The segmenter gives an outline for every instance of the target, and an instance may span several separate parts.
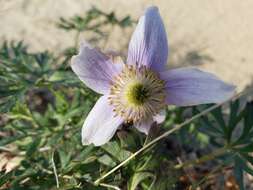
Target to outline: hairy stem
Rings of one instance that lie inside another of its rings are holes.
[[[105,187],[116,190],[120,190],[120,188],[116,186],[111,185],[103,183],[98,184],[103,187]]]

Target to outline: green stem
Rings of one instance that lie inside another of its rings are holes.
[[[162,139],[166,137],[174,132],[178,130],[195,120],[206,114],[220,106],[234,99],[234,100],[247,93],[251,91],[248,90],[247,91],[241,92],[235,95],[229,99],[225,101],[210,107],[198,114],[178,125],[161,135],[156,138],[141,148],[130,156],[125,160],[118,165],[113,168],[105,174],[99,178],[94,182],[94,184],[99,185],[101,182],[103,180],[110,175],[123,166],[138,155],[148,148]]]
[[[189,167],[199,164],[212,160],[217,157],[222,155],[226,153],[229,150],[225,147],[218,149],[211,153],[203,156],[197,159],[188,161],[180,164],[178,164],[173,168],[176,169],[180,169]]]
[[[59,181],[57,171],[55,164],[54,157],[54,150],[52,153],[51,161],[52,163],[54,176],[55,176],[56,184],[57,190],[59,187]]]
[[[22,119],[28,121],[29,121],[33,124],[34,128],[38,128],[38,126],[36,122],[35,122],[33,117],[31,116],[24,115],[20,114],[15,114],[17,115],[10,115],[9,118],[14,120],[15,119]]]
[[[103,187],[105,187],[116,190],[120,190],[120,188],[116,186],[111,185],[103,183],[98,184]]]

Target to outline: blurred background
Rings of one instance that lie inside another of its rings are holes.
[[[253,79],[253,55],[252,51],[253,45],[253,1],[249,0],[240,1],[238,0],[193,0],[189,1],[181,0],[155,0],[151,1],[147,0],[129,0],[125,1],[113,0],[62,0],[58,1],[50,0],[0,0],[0,41],[9,40],[18,40],[23,39],[25,43],[29,45],[29,50],[34,51],[49,50],[57,53],[69,46],[73,45],[74,32],[66,32],[54,26],[60,17],[68,18],[77,15],[82,15],[93,6],[106,12],[114,11],[117,17],[128,15],[137,20],[147,6],[152,5],[158,6],[165,24],[169,38],[170,52],[169,64],[174,67],[181,65],[191,65],[199,67],[214,73],[221,77],[221,78],[238,86],[238,90],[242,89],[251,84]],[[102,48],[108,50],[112,49],[123,52],[125,55],[130,36],[134,27],[123,31],[114,26],[112,34],[106,44]],[[78,41],[88,38],[89,34],[85,32],[78,36]]]

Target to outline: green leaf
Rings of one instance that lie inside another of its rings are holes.
[[[75,83],[80,83],[80,79],[79,81],[78,78],[72,73],[74,72],[70,72],[63,70],[58,70],[60,71],[55,71],[50,77],[48,80],[53,83],[61,84],[66,86],[68,85],[77,84]]]
[[[236,117],[239,110],[239,107],[240,103],[238,98],[236,101],[230,103],[230,111],[229,122],[229,126],[232,125],[235,120]]]
[[[68,108],[69,105],[67,100],[66,99],[66,98],[63,93],[62,93],[59,91],[53,91],[54,94],[56,99],[55,98],[56,102],[55,101],[56,110],[59,112],[65,112]]]
[[[79,155],[79,158],[82,159],[86,158],[89,154],[92,154],[90,153],[94,150],[94,146],[88,146],[84,148],[85,149],[81,151]]]
[[[35,139],[33,139],[32,143],[28,146],[26,154],[26,156],[30,157],[31,156],[37,152],[38,152],[38,148],[40,144],[41,140],[42,139],[38,137]]]
[[[203,127],[204,125],[204,127],[206,131],[210,131],[212,133],[216,134],[217,137],[217,134],[221,134],[222,135],[223,133],[221,129],[216,127],[213,123],[209,120],[208,115],[203,115],[205,116],[200,117],[199,123],[200,122]],[[200,110],[196,107],[193,108],[193,113],[195,114],[199,114],[200,112]]]
[[[249,154],[241,153],[242,156],[252,165],[253,165],[253,157],[248,155]]]
[[[122,19],[119,23],[120,26],[124,28],[124,27],[131,26],[133,23],[133,21],[130,16],[126,16],[126,17]]]
[[[246,134],[250,132],[253,127],[253,104],[252,102],[248,102],[246,105],[245,110],[246,114],[245,112],[244,121],[244,125],[243,134]]]
[[[0,146],[3,146],[14,142],[21,139],[26,137],[26,135],[24,134],[17,134],[19,135],[8,137],[9,138],[4,138],[1,140],[0,141]]]
[[[7,173],[1,172],[0,173],[0,188],[9,181],[10,181],[13,176],[14,178],[14,171],[11,171]]]
[[[27,92],[30,91],[37,86],[42,86],[46,85],[46,80],[50,72],[54,70],[52,67],[51,60],[54,58],[46,52],[33,54],[28,52],[26,47],[24,46],[22,42],[16,43],[9,43],[5,42],[0,49],[0,74],[1,78],[0,97],[0,112],[8,112],[14,107],[16,102],[22,102],[25,100],[24,97]]]
[[[214,117],[216,120],[220,125],[220,126],[225,127],[226,127],[226,125],[225,121],[223,117],[222,109],[223,108],[219,107],[215,109],[211,112]]]
[[[253,143],[251,143],[243,147],[238,148],[236,149],[240,152],[253,152]]]
[[[136,172],[131,178],[128,186],[128,190],[136,190],[138,185],[144,180],[148,178],[154,178],[154,174],[153,174],[150,172]]]
[[[114,162],[114,161],[111,157],[106,154],[98,158],[98,161],[103,164],[108,166],[112,167],[116,166],[116,162]]]
[[[120,144],[115,141],[114,142],[110,142],[106,144],[103,146],[102,147],[102,148],[115,158],[117,160],[120,162],[121,162],[128,158],[131,154],[132,153],[123,149],[118,145]]]
[[[17,99],[18,98],[14,97],[10,99],[9,99],[2,103],[0,103],[0,111],[1,113],[5,113],[9,111],[15,106]]]
[[[240,103],[238,98],[236,101],[230,103],[230,112],[228,126],[228,136],[227,134],[228,141],[230,141],[233,131],[237,125],[237,124],[241,119],[243,117],[239,117],[237,116],[238,114]]]
[[[22,175],[15,176],[15,178],[11,181],[11,185],[14,186],[18,185],[18,183],[19,183],[23,180],[33,175],[37,175],[38,171],[37,171],[32,168],[27,169],[22,171]]]
[[[223,117],[222,109],[223,108],[219,107],[215,109],[211,112],[212,115],[215,119],[221,128],[224,134],[227,134],[227,127],[225,121]]]
[[[243,111],[243,116],[244,122],[243,129],[242,133],[235,143],[235,144],[239,144],[248,139],[249,139],[253,128],[253,104],[252,102],[248,102],[245,107]]]
[[[253,175],[253,168],[249,166],[248,165],[247,160],[246,160],[243,158],[239,156],[236,156],[236,158],[235,162],[240,165],[240,166],[243,170],[251,175]]]
[[[241,160],[237,155],[234,159],[235,160],[234,173],[235,177],[240,188],[240,190],[244,190],[245,189],[244,187],[243,172]]]
[[[61,166],[63,169],[67,166],[70,161],[71,157],[71,152],[69,152],[65,150],[58,149],[57,151],[58,151],[61,164]]]

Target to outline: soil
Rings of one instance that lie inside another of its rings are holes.
[[[74,33],[64,31],[55,27],[56,23],[61,16],[67,18],[77,14],[82,15],[93,5],[105,11],[115,11],[116,15],[121,16],[130,15],[136,19],[141,15],[147,6],[151,5],[155,5],[159,7],[169,37],[170,51],[170,58],[168,63],[170,67],[187,66],[189,65],[198,67],[215,74],[226,81],[237,85],[239,91],[249,85],[253,85],[253,55],[252,51],[253,47],[253,0],[247,0],[242,1],[236,0],[193,0],[189,1],[181,0],[155,0],[151,1],[145,0],[130,0],[126,1],[120,0],[62,0],[58,1],[46,0],[0,0],[0,43],[4,40],[22,40],[29,45],[31,51],[48,50],[58,52],[74,44]],[[116,50],[127,45],[132,29],[125,31],[124,35],[116,29],[106,48]],[[86,34],[82,34],[81,38],[84,39]]]

